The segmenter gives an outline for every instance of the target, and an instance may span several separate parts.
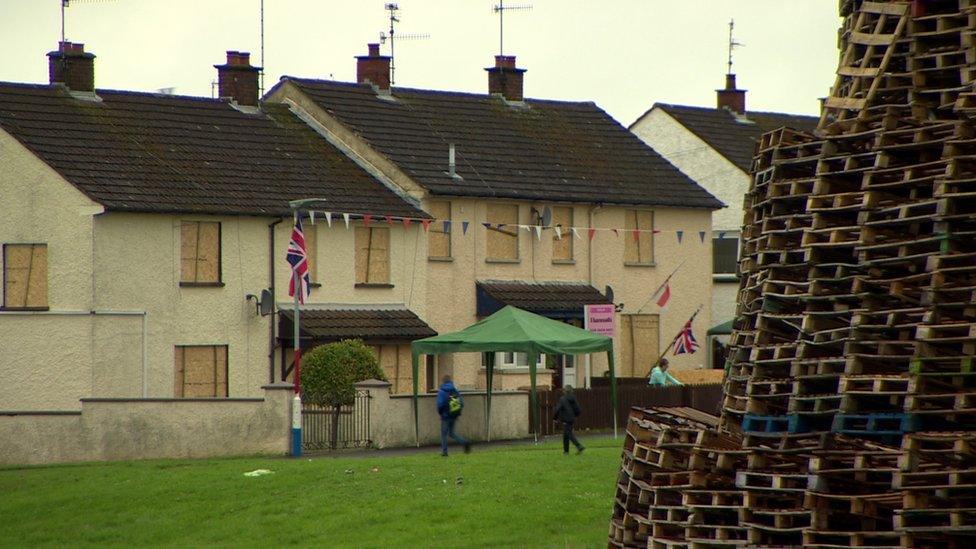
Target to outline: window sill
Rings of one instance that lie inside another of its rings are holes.
[[[0,311],[7,312],[5,311],[16,312],[45,312],[51,309],[48,307],[0,307]]]
[[[646,263],[624,262],[624,266],[627,267],[656,267],[656,263],[652,262],[648,263]]]
[[[444,262],[446,263],[453,262],[453,257],[428,257],[428,261],[433,262]]]
[[[180,287],[223,287],[226,285],[222,282],[181,282],[179,283]]]
[[[520,263],[520,259],[502,259],[486,258],[484,263],[493,264],[516,264]]]
[[[713,274],[713,282],[739,282],[739,277],[734,274]]]
[[[356,283],[353,288],[374,289],[387,289],[394,288],[394,285],[389,283]]]
[[[531,370],[526,366],[512,367],[494,366],[494,373],[496,374],[500,373],[505,374],[529,374]],[[539,374],[550,374],[555,372],[555,369],[539,368],[535,371]],[[484,367],[480,368],[480,372],[484,373],[488,370]]]
[[[576,261],[573,259],[553,259],[552,262],[553,265],[575,265]]]

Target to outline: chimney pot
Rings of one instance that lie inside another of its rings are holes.
[[[513,101],[523,101],[523,84],[525,69],[516,68],[516,57],[499,55],[495,57],[495,66],[484,69],[488,72],[489,84],[489,94],[501,94],[506,100]]]
[[[258,106],[258,79],[261,68],[251,66],[249,59],[249,52],[243,52],[232,50],[226,51],[227,61],[225,65],[213,65],[218,71],[218,92],[220,97],[230,97],[239,105]]]
[[[88,92],[94,92],[94,63],[95,55],[84,52],[84,43],[60,42],[57,51],[48,52],[49,64],[49,80],[51,84],[60,83],[75,91]]]
[[[357,83],[362,84],[369,83],[375,86],[380,90],[388,91],[390,88],[390,72],[391,58],[388,56],[383,56],[379,54],[379,44],[373,43],[368,44],[369,55],[363,56],[356,56],[357,62]]]

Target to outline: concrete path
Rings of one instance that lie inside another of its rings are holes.
[[[344,450],[304,455],[305,458],[353,458],[362,457],[377,458],[394,457],[419,454],[430,454],[435,455],[440,453],[439,444],[430,446],[383,449],[362,449]],[[533,438],[472,443],[472,451],[476,452],[484,450],[518,446],[527,447],[538,446],[545,443],[561,443],[562,435],[541,436],[537,444]],[[581,435],[577,433],[577,438],[586,446],[593,442],[613,441],[613,434],[599,433]],[[463,452],[462,448],[452,442],[448,449],[451,454]],[[618,440],[622,448],[623,435],[621,434]]]

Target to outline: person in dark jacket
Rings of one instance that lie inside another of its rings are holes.
[[[445,375],[437,394],[437,410],[441,418],[441,444],[442,456],[448,456],[448,437],[452,438],[459,444],[463,445],[465,453],[469,453],[472,445],[466,440],[455,433],[454,427],[463,407],[463,398],[454,385],[450,376]],[[457,398],[452,411],[452,397]]]
[[[570,440],[575,446],[578,453],[582,453],[585,449],[581,443],[577,440],[573,432],[573,426],[576,419],[581,413],[581,409],[573,392],[573,387],[568,385],[563,387],[563,393],[554,410],[554,419],[563,423],[563,442],[564,454],[568,454]]]

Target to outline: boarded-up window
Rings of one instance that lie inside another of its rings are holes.
[[[176,346],[175,354],[174,397],[182,398],[228,397],[228,381],[227,346]]]
[[[221,267],[220,263],[221,251],[220,242],[221,238],[219,222],[183,221],[181,232],[181,284],[201,284],[217,283],[221,282]]]
[[[573,261],[573,236],[570,229],[573,225],[573,209],[570,207],[554,207],[552,210],[552,226],[559,227],[558,236],[553,230],[553,245],[552,258],[554,262],[563,261]]]
[[[428,257],[436,259],[445,259],[451,257],[451,203],[446,201],[429,202],[429,213],[436,219],[429,225],[428,238]]]
[[[48,309],[47,244],[4,244],[3,249],[3,307],[9,309]]]
[[[625,314],[620,316],[620,333],[621,363],[619,377],[645,377],[648,373],[660,355],[659,336],[659,316],[647,314]]]
[[[388,380],[392,384],[391,391],[395,394],[413,393],[412,358],[409,345],[387,344],[385,345],[372,345],[371,347]],[[424,387],[426,382],[426,368],[419,368],[418,387]]]
[[[303,232],[306,248],[306,259],[309,270],[310,279],[312,283],[318,283],[317,270],[317,226],[310,224],[304,227]]]
[[[625,225],[626,233],[625,256],[624,260],[626,264],[643,265],[653,264],[653,211],[629,210],[625,213]],[[635,239],[634,228],[639,230]]]
[[[519,259],[518,250],[519,240],[518,225],[519,206],[512,204],[500,204],[490,203],[487,207],[487,222],[489,226],[487,231],[486,250],[486,260],[492,260],[515,261]]]
[[[390,229],[383,227],[357,227],[355,231],[356,263],[356,284],[389,284],[390,278],[390,248],[389,244],[390,238]]]

